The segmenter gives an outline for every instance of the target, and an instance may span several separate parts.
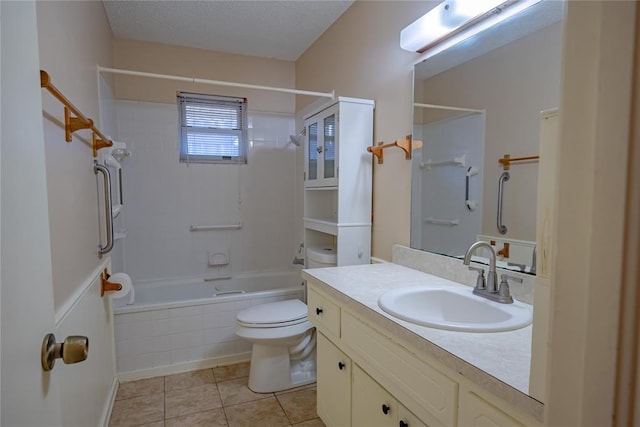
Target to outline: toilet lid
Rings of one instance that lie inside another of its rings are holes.
[[[285,323],[305,319],[307,315],[307,306],[299,300],[287,300],[270,303],[261,304],[238,312],[237,316],[237,320],[244,324],[252,324],[259,325]]]

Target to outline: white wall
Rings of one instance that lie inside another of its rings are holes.
[[[61,392],[62,426],[105,425],[110,413],[112,402],[115,395],[117,382],[116,375],[113,316],[110,298],[101,296],[100,272],[109,265],[106,259],[90,276],[83,285],[84,291],[78,296],[76,304],[67,311],[58,314],[54,333],[59,341],[70,335],[80,335],[89,337],[89,352],[86,361],[77,364],[66,365],[58,361],[55,367],[55,377]]]
[[[243,272],[290,269],[295,252],[294,201],[296,162],[295,147],[289,143],[289,135],[294,133],[292,115],[249,112],[249,138],[248,165],[190,164],[180,163],[178,159],[178,112],[176,104],[118,101],[117,106],[119,137],[129,145],[132,155],[123,162],[124,210],[122,214],[127,236],[123,241],[125,258],[124,269],[135,281],[192,276],[212,276]],[[243,223],[242,230],[190,232],[189,225],[222,225]],[[230,267],[208,267],[208,252],[228,252],[231,263]]]
[[[100,262],[97,251],[99,241],[99,225],[98,196],[91,148],[77,136],[83,136],[86,142],[91,140],[91,134],[86,131],[76,132],[71,143],[65,142],[64,131],[60,125],[63,121],[64,111],[60,102],[47,92],[43,91],[43,106],[49,212],[51,225],[51,243],[53,262],[54,298],[56,310],[72,302],[73,295]],[[97,125],[99,117],[98,85],[96,65],[111,65],[111,33],[102,4],[98,2],[75,2],[54,1],[50,2],[37,2],[38,34],[40,57],[40,67],[49,73],[53,84],[88,117],[93,118]],[[115,134],[114,129],[103,128],[105,134]]]

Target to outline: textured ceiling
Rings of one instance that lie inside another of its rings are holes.
[[[153,1],[103,0],[105,8],[114,37],[161,43],[260,57],[296,60],[354,1],[300,0],[278,1],[263,0],[259,1]]]

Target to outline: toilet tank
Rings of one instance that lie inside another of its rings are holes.
[[[337,264],[337,254],[335,246],[326,245],[324,246],[311,246],[306,249],[307,259],[307,268],[314,268],[335,267]]]

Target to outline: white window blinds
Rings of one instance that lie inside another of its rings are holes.
[[[180,121],[180,161],[190,163],[247,163],[247,102],[245,98],[238,98],[197,94],[180,92],[178,96],[178,102]]]

